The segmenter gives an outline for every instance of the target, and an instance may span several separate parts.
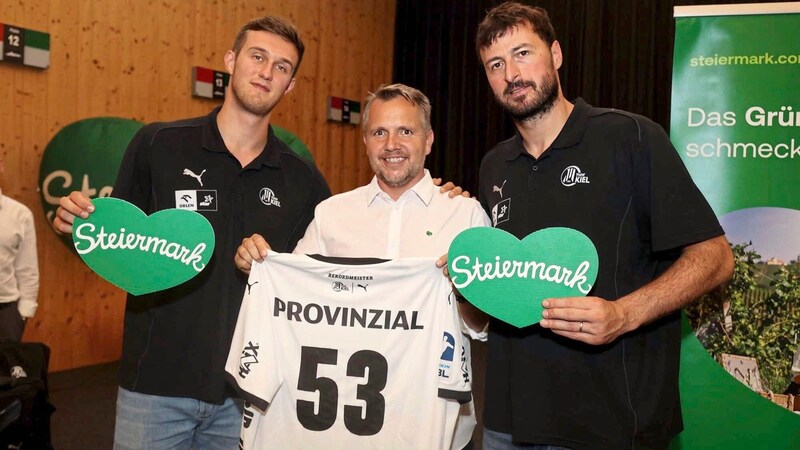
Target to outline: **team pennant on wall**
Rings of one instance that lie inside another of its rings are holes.
[[[216,71],[212,69],[196,66],[192,67],[192,95],[198,97],[213,99],[224,99],[225,95],[225,91],[229,81],[229,73]]]
[[[0,23],[0,34],[3,38],[0,44],[0,61],[10,63],[21,64],[26,66],[44,69],[49,68],[50,56],[50,34],[28,29],[12,25]]]
[[[327,118],[330,121],[339,122],[349,124],[360,124],[360,103],[356,101],[337,97],[330,96],[328,99]]]

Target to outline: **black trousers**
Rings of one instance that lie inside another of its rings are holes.
[[[4,303],[0,303],[0,341],[7,341],[20,342],[25,326],[25,321],[19,313],[17,300],[12,302]]]

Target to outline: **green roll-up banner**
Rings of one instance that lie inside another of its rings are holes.
[[[672,444],[672,449],[800,449],[800,416],[755,392],[781,394],[791,381],[791,358],[800,341],[800,182],[800,2],[675,7],[676,27],[671,119],[671,138],[692,176],[719,217],[737,258],[737,272],[729,290],[708,296],[687,311],[696,331],[685,322],[680,377],[685,430]],[[740,376],[729,366],[726,371],[709,353],[730,355],[749,370]]]

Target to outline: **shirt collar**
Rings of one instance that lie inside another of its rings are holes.
[[[2,188],[0,188],[0,209],[2,209],[4,201],[3,193],[2,192]]]
[[[429,205],[435,192],[435,188],[432,179],[428,170],[424,168],[424,176],[417,183],[402,194],[401,199],[412,194],[417,197],[427,206]],[[378,183],[377,176],[374,175],[369,185],[367,185],[365,199],[367,206],[371,205],[374,200],[381,194],[387,199],[391,199],[380,187]]]
[[[207,121],[204,127],[202,143],[203,148],[209,151],[221,153],[230,153],[225,144],[218,127],[217,117],[222,107],[217,107],[207,116]],[[258,164],[276,168],[280,168],[280,142],[270,125],[268,132],[268,140],[263,150],[254,160],[251,164]]]
[[[591,106],[580,97],[574,100],[574,107],[561,131],[549,148],[545,150],[567,148],[572,147],[580,143],[587,128]],[[511,161],[527,153],[522,141],[521,135],[517,131],[515,135],[506,141],[509,145],[503,150],[503,156],[506,161]]]

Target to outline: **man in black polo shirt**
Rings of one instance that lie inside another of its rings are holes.
[[[231,73],[230,86],[222,106],[204,117],[169,123],[156,123],[145,126],[134,138],[126,151],[112,195],[131,202],[149,214],[168,208],[185,207],[196,210],[210,220],[216,235],[214,254],[206,269],[191,281],[171,289],[143,296],[127,296],[122,357],[120,363],[115,438],[115,449],[238,449],[242,405],[224,381],[224,367],[247,279],[234,268],[233,257],[241,239],[257,232],[268,237],[274,250],[284,252],[292,250],[313,217],[315,205],[330,195],[328,186],[313,164],[295,154],[277,138],[269,125],[271,112],[280,99],[294,87],[295,75],[303,56],[304,46],[293,25],[277,17],[264,17],[245,24],[224,59],[227,70]],[[94,209],[88,198],[75,191],[61,201],[54,224],[59,231],[70,233],[74,216],[87,217]]]
[[[578,229],[595,243],[599,256],[599,275],[590,296],[544,300],[543,320],[536,326],[520,329],[491,320],[487,364],[484,450],[563,446],[575,450],[663,449],[682,428],[678,386],[680,334],[679,310],[694,299],[728,279],[732,275],[733,257],[716,217],[692,181],[664,131],[649,119],[622,111],[594,108],[579,99],[570,104],[563,96],[557,71],[562,63],[562,53],[545,10],[506,2],[490,11],[479,27],[476,46],[490,85],[500,105],[514,118],[518,133],[489,152],[481,164],[479,197],[495,226],[522,238],[540,229],[556,226]]]

